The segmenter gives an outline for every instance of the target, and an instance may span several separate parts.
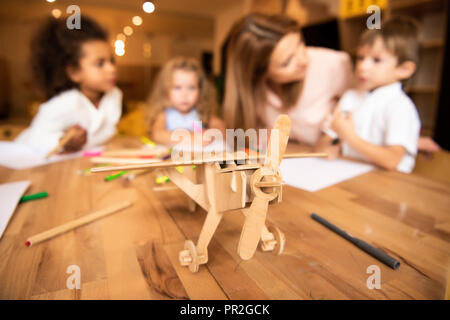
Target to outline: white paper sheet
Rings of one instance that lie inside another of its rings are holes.
[[[283,159],[280,168],[283,179],[288,185],[308,191],[314,192],[371,171],[374,167],[372,165],[340,159],[335,160],[331,160],[319,158],[301,158],[297,159]]]
[[[14,212],[21,197],[30,185],[30,181],[19,181],[0,185],[0,240],[6,227],[10,219]]]
[[[83,156],[82,155],[82,151],[65,155],[53,155],[47,160],[44,154],[39,153],[25,145],[14,142],[0,141],[0,165],[12,169],[18,169],[16,170],[24,169],[41,166],[52,163],[71,159]]]

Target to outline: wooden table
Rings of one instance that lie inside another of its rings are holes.
[[[450,263],[450,183],[432,181],[420,176],[377,170],[314,193],[288,187],[284,187],[282,203],[269,207],[268,219],[284,232],[287,240],[284,254],[278,256],[258,250],[252,260],[242,262],[236,252],[244,217],[238,212],[231,212],[225,216],[209,247],[209,263],[194,274],[178,263],[178,253],[186,239],[197,239],[206,214],[201,208],[191,214],[187,208],[187,197],[179,190],[154,192],[154,176],[142,176],[127,184],[120,179],[109,182],[104,181],[105,174],[78,177],[77,170],[92,166],[88,159],[76,159],[30,170],[14,171],[0,167],[0,183],[30,179],[32,183],[29,193],[47,190],[50,198],[20,204],[0,241],[0,299],[372,299],[444,299]],[[132,207],[50,240],[28,248],[23,244],[28,237],[124,199],[135,201]],[[402,262],[399,270],[393,270],[381,263],[311,219],[310,212],[315,212],[349,232],[386,251]],[[65,283],[70,275],[66,271],[70,265],[80,266],[82,286],[80,290],[68,290]],[[381,289],[367,289],[367,267],[377,264],[381,271]]]

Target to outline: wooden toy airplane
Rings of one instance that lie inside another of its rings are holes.
[[[269,203],[282,200],[282,180],[279,168],[282,158],[307,157],[323,157],[327,154],[306,154],[284,155],[289,136],[291,123],[290,118],[286,115],[281,115],[277,119],[271,133],[266,155],[255,156],[230,154],[198,160],[180,161],[164,161],[156,163],[129,165],[113,167],[93,168],[91,172],[98,172],[152,168],[157,168],[190,197],[197,204],[207,211],[207,215],[196,245],[190,240],[185,241],[184,248],[179,254],[180,265],[187,266],[191,272],[197,272],[201,264],[206,264],[208,260],[208,245],[224,214],[228,211],[239,209],[246,215],[237,250],[239,255],[244,261],[252,258],[260,241],[262,251],[272,251],[278,254],[282,253],[285,242],[284,234],[275,226],[266,224],[266,217]],[[195,210],[195,206],[190,205],[190,210]],[[255,161],[264,159],[264,163]],[[178,166],[183,166],[183,170],[179,170]],[[192,165],[196,165],[195,170]]]

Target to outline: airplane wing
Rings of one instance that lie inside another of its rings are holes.
[[[105,167],[92,168],[91,171],[93,173],[114,171],[131,170],[156,168],[164,168],[181,166],[198,165],[215,162],[224,163],[231,161],[258,160],[264,160],[266,155],[258,155],[250,156],[245,153],[229,153],[227,154],[222,154],[217,156],[191,160],[169,161],[152,162],[139,164],[133,164],[117,166]],[[285,154],[282,159],[289,158],[319,157],[326,157],[329,155],[325,153],[294,153],[290,154]]]

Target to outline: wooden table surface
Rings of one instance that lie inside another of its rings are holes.
[[[279,256],[258,250],[253,259],[243,262],[236,252],[244,217],[239,211],[226,213],[209,247],[209,263],[194,274],[178,263],[178,253],[183,247],[185,239],[197,240],[207,212],[199,208],[194,214],[188,211],[187,198],[181,190],[154,192],[154,175],[141,176],[126,185],[120,178],[110,182],[103,181],[105,174],[78,177],[77,170],[91,167],[89,159],[76,159],[29,170],[15,171],[0,167],[0,183],[29,179],[33,182],[27,193],[49,191],[50,198],[19,204],[0,242],[0,299],[7,299],[440,299],[444,298],[450,264],[450,183],[433,181],[420,176],[377,170],[314,193],[304,191],[286,186],[283,190],[283,202],[269,207],[268,220],[276,225],[286,234],[285,252]],[[26,238],[125,199],[135,201],[132,207],[50,240],[31,247],[24,246]],[[309,217],[313,211],[352,234],[384,250],[401,262],[399,270],[391,269],[316,222]],[[81,290],[67,290],[66,282],[70,274],[65,272],[70,265],[79,265],[81,273]],[[372,265],[380,266],[381,273],[381,289],[367,289],[367,268]],[[124,140],[115,143],[133,146]]]

